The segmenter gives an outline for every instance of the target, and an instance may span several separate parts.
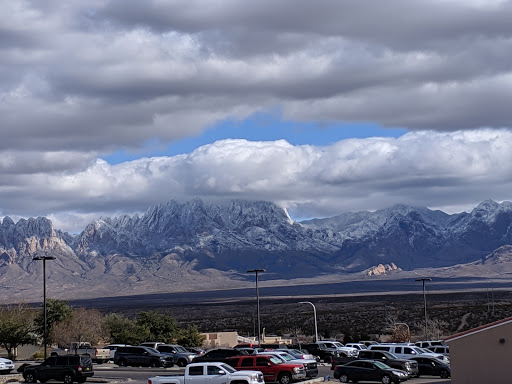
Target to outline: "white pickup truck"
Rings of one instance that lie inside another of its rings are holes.
[[[260,384],[264,383],[264,378],[262,372],[258,371],[238,371],[225,363],[215,362],[207,363],[193,363],[186,366],[184,375],[169,375],[155,376],[148,378],[148,384],[232,384]]]

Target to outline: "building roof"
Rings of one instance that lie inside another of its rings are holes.
[[[456,334],[446,338],[444,341],[446,342],[450,342],[457,339],[461,338],[478,333],[489,329],[507,324],[512,323],[512,317],[510,317],[491,323],[487,324]]]

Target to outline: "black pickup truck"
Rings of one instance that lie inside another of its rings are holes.
[[[415,377],[419,376],[418,362],[412,360],[400,359],[392,353],[386,351],[360,350],[357,358],[351,357],[334,357],[331,363],[331,368],[333,371],[336,365],[342,365],[347,363],[356,359],[365,359],[376,360],[380,361],[393,368],[399,369],[404,371],[408,373],[410,377]]]

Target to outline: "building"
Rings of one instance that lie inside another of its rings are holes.
[[[450,355],[452,384],[480,384],[484,383],[501,384],[506,384],[511,383],[510,365],[510,358],[512,355],[512,316],[505,319],[479,327],[449,337],[444,341],[450,346]]]

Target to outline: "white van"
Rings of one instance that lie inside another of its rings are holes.
[[[380,344],[372,345],[368,346],[368,350],[374,350],[385,351],[390,352],[394,354],[399,358],[404,359],[408,359],[412,357],[417,357],[423,353],[418,347],[413,344],[405,343],[382,343]]]

